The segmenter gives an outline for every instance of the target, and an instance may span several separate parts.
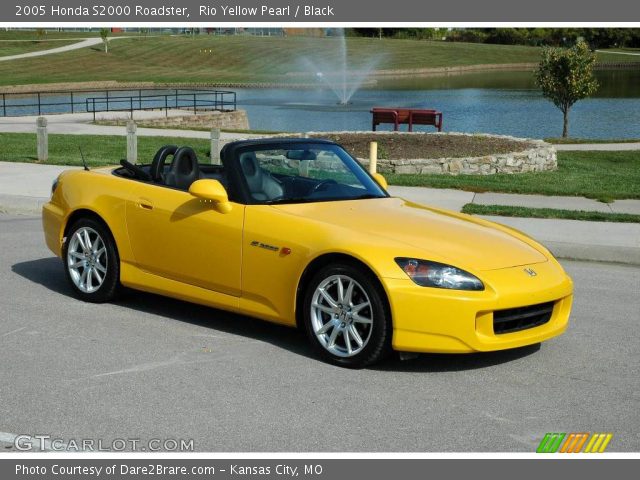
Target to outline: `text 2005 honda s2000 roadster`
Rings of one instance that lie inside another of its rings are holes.
[[[534,344],[558,335],[567,328],[572,300],[572,282],[547,249],[520,232],[470,216],[413,203],[388,195],[383,177],[370,174],[339,145],[321,140],[276,138],[228,143],[221,153],[222,165],[199,164],[191,147],[163,146],[149,165],[134,165],[122,160],[122,167],[63,172],[54,184],[51,201],[43,207],[43,222],[47,246],[63,260],[67,277],[80,298],[92,302],[110,301],[122,286],[165,295],[304,329],[314,347],[324,359],[343,366],[360,367],[376,362],[392,350],[403,352],[466,352],[500,350]]]

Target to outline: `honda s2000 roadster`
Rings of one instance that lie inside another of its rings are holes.
[[[163,146],[149,164],[135,165],[123,160],[118,168],[64,171],[54,183],[51,201],[42,208],[46,245],[63,260],[65,272],[78,297],[88,302],[105,302],[115,298],[122,286],[172,297],[304,329],[318,354],[328,361],[347,367],[362,367],[382,359],[388,352],[467,352],[501,350],[538,343],[562,333],[567,328],[572,300],[572,281],[546,248],[518,231],[471,216],[412,203],[388,194],[383,176],[371,175],[339,145],[325,140],[275,138],[228,143],[221,152],[222,165],[200,164],[191,147]]]

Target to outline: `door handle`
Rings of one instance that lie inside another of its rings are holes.
[[[138,201],[138,206],[143,209],[148,210],[153,210],[153,205],[151,201],[149,199],[145,198],[140,198]]]

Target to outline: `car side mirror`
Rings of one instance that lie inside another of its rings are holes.
[[[216,209],[222,213],[229,213],[232,207],[225,189],[218,180],[210,179],[200,179],[192,183],[189,189],[190,194],[196,197],[212,203]]]
[[[388,190],[388,185],[386,180],[384,176],[378,173],[375,173],[372,175],[375,180],[384,190]]]

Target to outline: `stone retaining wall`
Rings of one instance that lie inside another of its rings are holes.
[[[424,158],[414,159],[377,159],[377,170],[381,173],[416,174],[447,174],[451,175],[466,174],[486,175],[500,173],[509,174],[546,171],[557,169],[557,158],[554,146],[541,140],[526,139],[500,135],[492,135],[486,134],[482,136],[511,140],[525,143],[528,148],[522,151],[489,155],[477,157],[446,158],[428,159]],[[344,134],[363,133],[369,134],[373,132],[308,132],[312,136],[320,136],[328,134]],[[431,133],[425,135],[472,135],[461,133]],[[369,158],[358,158],[360,162],[368,166]],[[389,132],[375,132],[381,135],[389,135]],[[394,131],[394,135],[400,134]],[[480,136],[474,133],[474,137]]]
[[[216,111],[204,114],[175,116],[147,119],[142,120],[138,123],[150,128],[157,127],[201,128],[213,128],[215,127],[223,129],[244,130],[249,130],[249,123],[246,111],[242,110],[225,112]]]

